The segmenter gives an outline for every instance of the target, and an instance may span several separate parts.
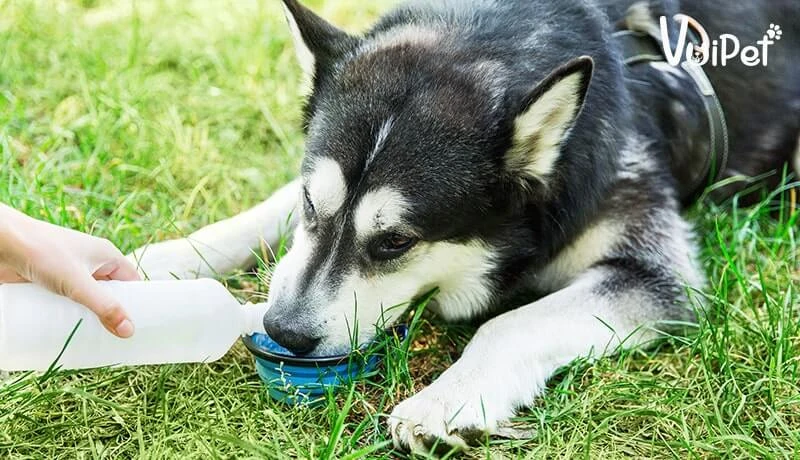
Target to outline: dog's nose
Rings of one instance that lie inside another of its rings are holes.
[[[264,324],[267,334],[277,343],[296,355],[306,355],[313,351],[321,339],[300,328],[296,318],[286,320],[285,316],[271,308],[264,317]]]

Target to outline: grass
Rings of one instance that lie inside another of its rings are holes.
[[[178,236],[255,204],[295,174],[303,151],[299,126],[300,76],[277,0],[136,1],[132,0],[0,0],[0,200],[41,219],[108,237],[126,252],[150,241]],[[629,352],[591,364],[575,363],[551,381],[548,393],[518,419],[538,434],[528,441],[493,440],[467,455],[471,457],[594,458],[663,457],[725,457],[798,458],[800,454],[800,348],[798,215],[785,206],[778,210],[766,200],[761,206],[741,210],[735,202],[721,207],[705,203],[692,209],[711,285],[706,295],[714,313],[694,337],[670,339],[657,350]],[[388,443],[384,416],[400,400],[431,381],[457,356],[473,329],[463,326],[444,326],[425,313],[414,323],[420,331],[408,350],[395,350],[378,378],[359,384],[316,408],[291,409],[271,401],[257,379],[251,358],[240,345],[219,363],[15,376],[0,388],[0,458],[346,458],[399,456]],[[387,6],[368,1],[307,2],[339,24],[356,31]],[[224,279],[242,299],[267,290],[257,275],[236,274]]]

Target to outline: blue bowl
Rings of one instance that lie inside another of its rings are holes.
[[[255,334],[242,338],[243,343],[254,356],[258,375],[267,387],[270,395],[274,399],[291,405],[302,404],[313,404],[324,400],[325,395],[358,380],[374,375],[383,355],[383,351],[380,345],[386,343],[385,337],[378,337],[375,341],[348,354],[322,357],[308,357],[296,356],[278,344],[265,334]],[[408,330],[406,326],[400,325],[386,331],[390,338],[394,337],[401,342],[407,338]]]

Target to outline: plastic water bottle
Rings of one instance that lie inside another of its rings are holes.
[[[142,365],[209,362],[219,359],[232,347],[240,336],[264,331],[263,318],[267,308],[265,304],[242,305],[218,282],[209,279],[181,281],[105,282],[100,283],[122,304],[136,328],[133,338],[121,339],[108,332],[93,313],[83,306],[32,284],[0,284],[0,370],[11,371],[31,370],[38,371],[47,370],[54,364],[64,369],[80,369],[122,365]]]

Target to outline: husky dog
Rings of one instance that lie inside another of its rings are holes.
[[[393,307],[439,287],[433,310],[446,320],[486,319],[457,362],[428,387],[395,407],[388,423],[396,446],[422,452],[436,442],[465,447],[476,434],[506,434],[509,419],[543,392],[549,376],[578,357],[593,357],[649,342],[678,324],[697,320],[689,292],[703,288],[704,278],[690,225],[681,217],[682,206],[697,196],[687,183],[686,167],[713,149],[712,131],[697,83],[686,69],[661,62],[627,65],[613,34],[619,29],[658,32],[659,18],[683,12],[699,20],[713,37],[727,32],[754,44],[774,21],[784,28],[770,51],[768,66],[747,67],[740,63],[706,69],[726,113],[731,152],[721,177],[756,176],[797,161],[800,119],[800,4],[795,0],[749,0],[723,6],[714,0],[687,1],[577,0],[463,0],[415,1],[394,9],[365,34],[357,37],[338,29],[293,0],[283,1],[301,65],[313,84],[305,109],[306,154],[300,177],[254,209],[180,239],[144,247],[133,254],[150,278],[210,276],[254,264],[254,249],[277,242],[282,223],[293,228],[293,244],[273,274],[264,326],[274,339],[297,354],[323,355],[349,348],[355,330],[361,342],[371,339],[377,326],[396,320],[403,312]]]

